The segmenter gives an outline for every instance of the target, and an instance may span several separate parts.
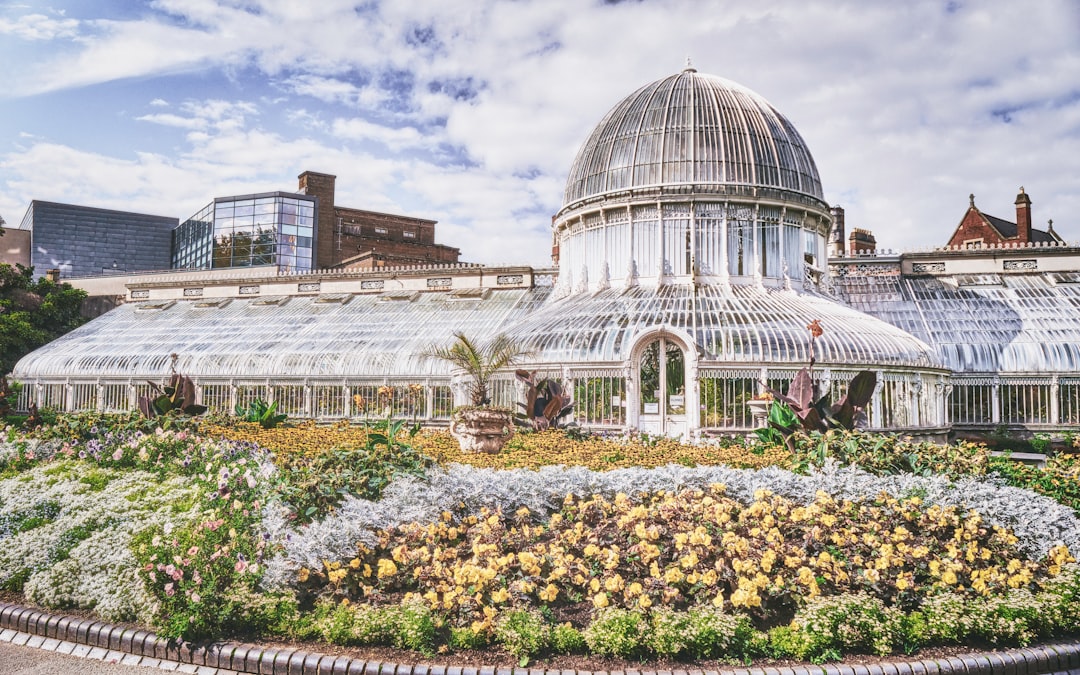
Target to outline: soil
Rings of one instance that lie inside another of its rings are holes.
[[[492,648],[426,656],[421,653],[382,647],[343,647],[329,643],[280,640],[258,640],[254,644],[277,649],[292,649],[385,663],[408,664],[438,664],[448,666],[477,667],[485,666],[504,667],[520,666],[504,649]],[[611,672],[633,670],[686,670],[690,669],[717,670],[746,667],[750,665],[742,662],[713,660],[701,661],[650,660],[642,661],[575,655],[562,655],[528,661],[528,667],[547,670],[604,671]],[[943,658],[981,652],[1001,651],[990,646],[940,647],[924,649],[911,656],[898,655],[887,657],[854,654],[846,656],[842,663],[853,665]],[[0,602],[16,604],[63,615],[95,619],[99,618],[92,611],[76,609],[52,610],[28,603],[21,594],[0,590]],[[755,668],[778,667],[796,667],[810,665],[806,662],[791,660],[757,659],[752,664]],[[116,625],[146,630],[145,626],[115,621]],[[237,639],[249,644],[249,640]]]

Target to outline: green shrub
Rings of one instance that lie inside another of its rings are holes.
[[[432,654],[436,638],[437,629],[435,619],[427,607],[417,603],[407,603],[387,606],[359,605],[322,601],[317,604],[313,614],[314,634],[331,643],[346,646],[386,646]]]
[[[448,646],[453,651],[480,649],[486,647],[489,641],[486,633],[472,629],[471,627],[455,627],[451,626],[449,630]]]
[[[660,608],[651,612],[651,629],[646,639],[646,643],[651,651],[663,657],[673,657],[688,651],[688,614],[684,612],[679,612],[666,608]]]
[[[547,648],[550,643],[550,629],[545,619],[538,611],[530,609],[517,609],[503,612],[499,617],[495,625],[495,638],[506,650],[524,666],[529,659]]]
[[[646,640],[649,648],[660,657],[689,657],[693,659],[714,659],[722,657],[746,657],[754,632],[749,619],[743,616],[728,615],[721,610],[704,607],[694,607],[687,611],[678,611],[664,608],[653,610],[651,618],[651,630]]]
[[[584,632],[585,641],[592,652],[597,655],[630,658],[642,653],[646,647],[645,634],[649,627],[646,618],[639,612],[610,607],[599,610]]]
[[[856,431],[833,431],[825,433],[799,434],[793,437],[794,445],[792,467],[799,471],[811,466],[821,466],[828,457],[843,465],[855,465],[873,474],[888,475],[908,473],[919,475],[943,474],[954,478],[970,475],[985,475],[989,461],[989,451],[984,445],[963,441],[946,445],[929,442],[916,442],[893,435],[873,434]]]
[[[428,607],[424,604],[417,602],[409,602],[396,607],[388,608],[388,623],[393,626],[393,637],[392,646],[401,649],[408,649],[429,655],[434,653],[437,629],[435,618]]]
[[[802,653],[796,655],[816,662],[838,659],[843,653],[870,653],[882,656],[890,654],[894,646],[902,644],[902,615],[898,610],[887,608],[881,600],[863,593],[813,599],[797,613],[791,625],[803,635]]]
[[[1044,583],[1042,588],[1038,595],[1040,601],[1044,607],[1044,613],[1053,633],[1063,634],[1070,629],[1074,629],[1080,625],[1080,564],[1072,563],[1063,566],[1060,575]]]
[[[1026,646],[1048,629],[1048,623],[1045,608],[1036,595],[1025,589],[1011,589],[1003,596],[975,599],[969,603],[965,617],[969,625],[967,635],[981,639],[993,644]]]
[[[966,629],[965,616],[968,609],[966,599],[956,593],[942,593],[925,599],[918,610],[912,612],[905,618],[903,630],[906,643],[918,647],[932,645],[954,644],[960,641]]]
[[[350,639],[354,645],[391,645],[394,640],[395,626],[388,615],[391,607],[380,607],[372,605],[351,605],[347,607],[352,613],[352,633]]]
[[[585,652],[587,645],[583,634],[569,623],[561,623],[552,627],[551,632],[550,646],[552,651],[558,654],[577,654]]]
[[[686,614],[685,632],[687,648],[686,653],[693,658],[701,659],[728,656],[747,656],[753,631],[748,616],[726,614],[720,610],[703,607],[690,609]]]
[[[234,410],[235,414],[241,421],[259,424],[264,429],[271,429],[276,427],[287,419],[287,414],[276,413],[278,402],[267,404],[262,398],[257,398],[245,407],[237,403]]]
[[[1080,456],[1062,455],[1048,459],[1045,467],[1032,466],[1003,457],[991,458],[988,471],[999,474],[1012,486],[1028,489],[1051,498],[1058,502],[1071,508],[1080,513]]]
[[[368,614],[356,610],[352,607],[345,604],[331,604],[333,608],[321,623],[320,629],[323,639],[330,643],[341,645],[372,644],[366,640],[357,638],[354,634],[354,625],[357,621],[357,615],[361,613]],[[374,643],[383,642],[379,638]]]

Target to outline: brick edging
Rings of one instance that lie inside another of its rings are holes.
[[[230,671],[260,675],[579,675],[573,671],[510,667],[457,667],[423,664],[393,664],[291,649],[277,649],[242,643],[218,642],[196,644],[164,638],[149,631],[112,625],[98,620],[56,615],[23,606],[0,602],[0,628],[125,654]],[[746,668],[717,671],[687,670],[662,671],[640,670],[613,673],[595,671],[584,675],[758,675],[1080,675],[1080,640],[997,652],[977,653],[956,657],[860,665],[831,664],[790,668]]]

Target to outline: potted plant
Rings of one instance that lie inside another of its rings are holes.
[[[447,361],[468,376],[470,405],[457,408],[451,417],[450,432],[458,441],[463,451],[474,452],[497,453],[514,434],[514,424],[511,410],[490,406],[489,384],[493,375],[500,370],[512,365],[528,353],[522,346],[502,333],[486,343],[479,343],[458,332],[449,346],[434,348],[427,352],[427,356]]]

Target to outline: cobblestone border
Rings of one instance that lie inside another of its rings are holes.
[[[0,603],[0,641],[118,663],[146,666],[201,675],[621,675],[1080,675],[1080,641],[946,658],[861,665],[832,664],[789,668],[749,668],[714,671],[700,670],[589,672],[502,667],[455,667],[421,664],[416,665],[385,663],[290,649],[281,650],[249,644],[222,642],[195,644],[166,639],[148,631],[116,626],[100,621],[57,615],[7,603]]]

